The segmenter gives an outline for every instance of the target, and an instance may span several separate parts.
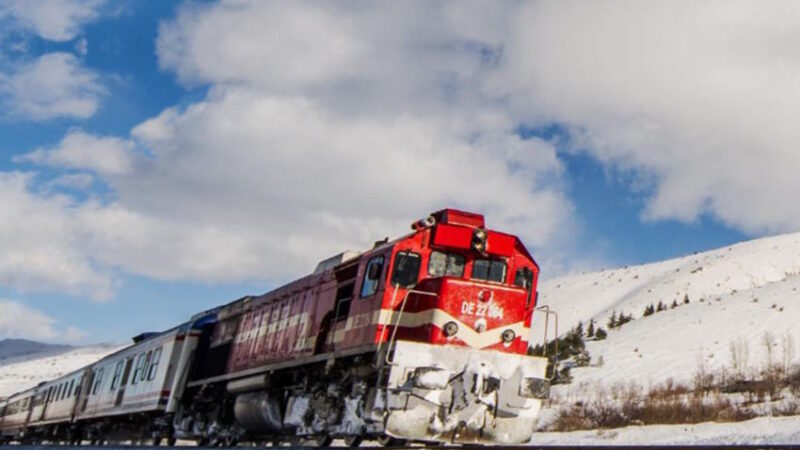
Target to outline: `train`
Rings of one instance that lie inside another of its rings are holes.
[[[173,445],[180,439],[209,447],[241,443],[328,446],[334,441],[352,447],[369,438],[387,446],[410,442],[489,444],[514,444],[530,442],[544,401],[549,397],[548,358],[528,355],[534,313],[550,315],[549,307],[537,305],[538,264],[517,236],[486,228],[483,215],[450,208],[438,211],[412,223],[412,232],[395,240],[383,239],[363,252],[344,252],[320,262],[312,273],[262,295],[246,296],[198,314],[168,330],[135,336],[131,345],[78,370],[14,394],[0,402],[0,443],[101,443],[126,442]]]

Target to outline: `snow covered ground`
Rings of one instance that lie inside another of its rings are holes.
[[[725,248],[653,264],[627,267],[552,279],[540,285],[540,305],[548,304],[559,313],[559,331],[563,333],[582,320],[584,329],[591,318],[608,332],[608,339],[588,342],[587,347],[592,359],[591,367],[573,369],[574,383],[564,390],[587,393],[587,387],[596,384],[609,385],[634,381],[645,387],[671,379],[688,383],[700,369],[715,372],[739,366],[742,371],[758,371],[770,362],[796,364],[800,353],[800,232],[751,241]],[[614,311],[632,315],[635,320],[611,331],[606,324]],[[643,318],[644,308],[660,301],[669,306],[675,301],[679,306]],[[534,333],[534,342],[541,341],[541,334]],[[734,365],[733,354],[738,353],[738,363]],[[535,323],[541,327],[541,315]],[[687,296],[690,304],[682,303]]]
[[[541,284],[539,305],[550,305],[559,315],[559,333],[563,334],[581,321],[585,330],[590,319],[608,332],[608,338],[585,343],[591,358],[590,366],[572,368],[572,384],[554,386],[552,407],[541,421],[545,424],[552,420],[558,408],[576,402],[593,400],[617,387],[634,383],[646,390],[669,379],[691,386],[696,373],[756,374],[770,364],[797,369],[800,357],[800,232],[755,240],[716,250],[652,264],[619,268],[549,279]],[[763,417],[745,422],[684,425],[643,426],[581,432],[537,434],[535,442],[543,444],[676,444],[797,443],[800,439],[800,417]],[[616,329],[608,329],[608,319],[615,313],[631,314],[634,320]],[[533,343],[542,341],[543,314],[534,323]],[[664,303],[668,309],[644,317],[645,307]]]
[[[98,345],[74,348],[45,348],[41,351],[23,355],[4,358],[0,361],[0,398],[4,397],[34,386],[43,381],[53,379],[89,364],[121,348],[120,345],[102,344]]]
[[[535,434],[532,443],[539,445],[556,445],[560,446],[581,445],[601,446],[606,445],[780,445],[796,445],[800,440],[800,417],[769,417],[734,423],[703,423],[692,425],[672,425],[634,426],[616,429],[596,430],[561,433],[547,432]]]

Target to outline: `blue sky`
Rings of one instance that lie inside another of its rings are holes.
[[[168,328],[195,312],[248,294],[260,293],[311,270],[317,261],[346,248],[361,248],[385,236],[402,234],[413,220],[447,205],[483,212],[491,226],[519,234],[542,263],[544,276],[661,260],[800,228],[800,210],[792,194],[798,188],[795,113],[794,53],[781,43],[791,42],[792,16],[759,8],[759,22],[747,21],[754,12],[748,3],[661,4],[649,9],[625,1],[485,4],[426,3],[182,2],[116,2],[67,0],[61,3],[0,0],[0,209],[6,212],[0,231],[0,335],[72,342],[123,341],[140,331]]]

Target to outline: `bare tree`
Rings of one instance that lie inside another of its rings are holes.
[[[788,374],[790,367],[794,361],[795,353],[795,349],[793,337],[790,332],[786,332],[782,338],[782,368],[784,375]]]
[[[749,356],[749,347],[748,342],[741,337],[738,338],[730,343],[730,350],[733,369],[736,376],[741,377],[747,369]]]
[[[773,348],[775,344],[775,340],[774,336],[770,331],[765,332],[763,337],[762,342],[765,347],[766,351],[766,364],[765,368],[768,369],[772,367],[773,361],[772,357],[773,355]]]

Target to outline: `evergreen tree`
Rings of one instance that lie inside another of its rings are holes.
[[[617,327],[620,327],[625,324],[633,320],[633,317],[631,313],[627,315],[623,312],[621,312],[618,317],[617,322]]]
[[[612,313],[611,317],[609,319],[608,324],[607,324],[610,329],[616,328],[618,324],[617,314],[615,310]]]
[[[607,336],[607,332],[602,328],[598,328],[595,333],[595,336],[597,340],[602,340],[606,338]]]
[[[657,306],[656,311],[659,312],[667,309],[665,304],[661,301],[659,301]]]
[[[688,294],[689,293],[685,294],[683,301],[684,304],[689,304],[690,302],[688,295]]]
[[[651,304],[645,307],[643,315],[644,316],[646,317],[651,315],[655,312],[655,308],[652,303]]]
[[[595,330],[594,321],[595,320],[591,319],[588,325],[587,330],[587,337],[589,338],[593,338],[595,334]]]
[[[677,300],[673,300],[673,303],[671,305],[671,309],[674,309],[679,306],[678,305]]]

